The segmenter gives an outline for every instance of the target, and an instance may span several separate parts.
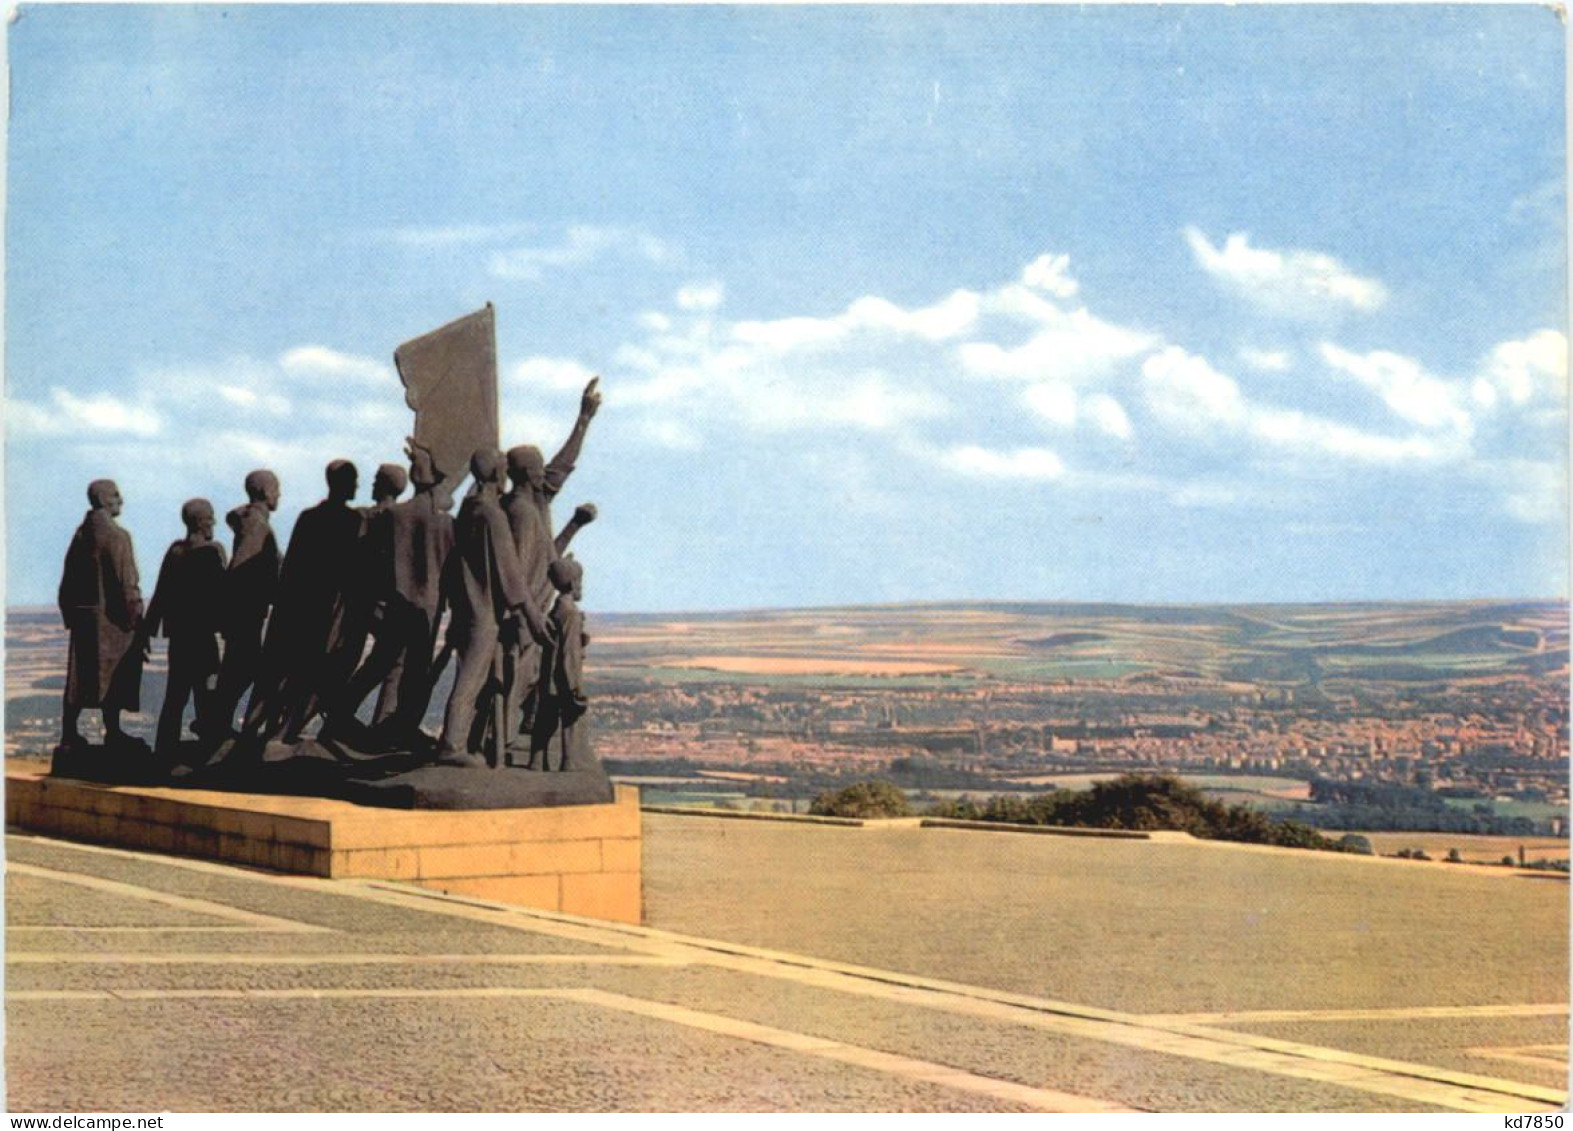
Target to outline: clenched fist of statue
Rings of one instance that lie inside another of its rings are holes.
[[[602,396],[598,389],[599,376],[595,376],[587,385],[582,395],[581,401],[580,414],[587,418],[593,417],[602,403]]]

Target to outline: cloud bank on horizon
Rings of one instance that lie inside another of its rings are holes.
[[[232,314],[237,348],[208,355],[143,334],[115,344],[115,370],[85,377],[59,356],[94,329],[49,312],[15,265],[32,254],[26,236],[13,242],[12,343],[7,407],[10,602],[46,601],[87,480],[116,475],[147,572],[184,497],[206,493],[227,507],[250,467],[273,466],[286,485],[281,527],[321,495],[322,465],[340,455],[360,462],[364,489],[377,462],[396,458],[410,419],[390,358],[393,345],[488,298],[498,303],[504,441],[550,445],[567,431],[580,388],[600,373],[606,400],[564,501],[596,497],[605,521],[582,538],[600,608],[663,609],[974,598],[1225,601],[1565,594],[1569,346],[1559,317],[1562,188],[1539,149],[1554,141],[1529,122],[1517,173],[1476,203],[1479,228],[1521,229],[1499,263],[1474,260],[1471,294],[1414,250],[1443,237],[1328,224],[1329,243],[1243,193],[1225,210],[1194,186],[1162,200],[1167,225],[1079,226],[1011,204],[1012,238],[951,263],[923,243],[837,260],[833,227],[860,217],[800,218],[792,230],[825,246],[789,246],[718,204],[713,219],[610,204],[553,222],[491,203],[445,201],[440,223],[364,223],[296,216],[373,278],[326,277],[313,285],[371,294],[425,271],[428,301],[356,323],[301,311],[268,325],[304,266],[253,267],[263,302]],[[24,213],[31,163],[60,159],[30,145],[28,86],[17,96]],[[981,219],[949,206],[956,225],[999,224],[987,193],[961,178]],[[934,60],[936,106],[955,76]],[[1549,64],[1535,80],[1560,98],[1560,75]],[[19,39],[18,80],[28,82],[28,40]],[[127,186],[95,198],[124,209]],[[1537,287],[1550,301],[1514,302]],[[913,133],[937,145],[933,123]]]

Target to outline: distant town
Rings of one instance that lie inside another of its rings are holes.
[[[961,604],[674,616],[591,615],[590,673],[596,748],[615,776],[642,784],[648,802],[801,807],[821,789],[883,776],[915,795],[950,796],[1082,787],[1089,781],[1132,771],[1177,773],[1216,795],[1331,829],[1421,829],[1566,837],[1568,824],[1568,607],[1561,602],[1216,607]],[[52,612],[13,610],[7,625],[7,753],[40,755],[53,746],[64,641]],[[156,656],[143,706],[158,703]]]

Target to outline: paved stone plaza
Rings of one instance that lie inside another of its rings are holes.
[[[1550,1110],[1566,1085],[1566,885],[1548,881],[1220,847],[915,829],[851,829],[645,814],[646,928],[631,927],[423,892],[391,882],[318,880],[15,835],[7,837],[7,1099],[10,1110],[1304,1110],[1335,1111]]]

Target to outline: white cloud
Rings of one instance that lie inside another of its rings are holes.
[[[569,228],[561,242],[545,246],[512,248],[493,252],[489,262],[489,271],[495,277],[508,280],[538,281],[550,270],[584,265],[608,254],[629,256],[657,264],[670,263],[677,258],[675,249],[668,243],[646,233],[614,226],[577,225]]]
[[[1001,451],[974,445],[960,445],[947,450],[940,456],[943,466],[963,475],[992,479],[1053,480],[1061,477],[1065,470],[1062,460],[1051,450],[1040,448],[1021,448]]]
[[[1285,450],[1316,456],[1331,456],[1374,465],[1395,465],[1411,463],[1435,463],[1467,456],[1467,445],[1450,439],[1416,435],[1394,437],[1365,431],[1296,410],[1261,408],[1252,410],[1248,420],[1250,433],[1257,439]]]
[[[1492,350],[1473,386],[1474,399],[1484,407],[1494,407],[1502,401],[1515,407],[1538,402],[1562,403],[1566,401],[1568,382],[1568,345],[1564,334],[1544,328],[1524,339],[1501,343]]]
[[[1128,416],[1122,405],[1110,395],[1102,393],[1093,393],[1082,402],[1083,412],[1090,423],[1098,430],[1114,438],[1125,440],[1132,438],[1133,430]]]
[[[1222,247],[1214,246],[1203,232],[1194,227],[1186,227],[1183,234],[1199,266],[1225,288],[1260,309],[1279,316],[1315,319],[1342,312],[1372,313],[1386,303],[1388,289],[1377,279],[1357,275],[1335,257],[1320,252],[1292,249],[1282,251],[1252,246],[1248,233],[1229,234]]]
[[[8,424],[13,438],[45,437],[74,451],[73,459],[95,459],[119,438],[112,457],[132,469],[160,465],[188,476],[222,475],[226,480],[258,466],[272,466],[295,484],[308,481],[315,492],[326,460],[342,456],[366,467],[399,457],[412,420],[392,366],[316,343],[283,351],[273,363],[239,355],[208,365],[185,363],[137,366],[125,379],[125,394],[80,396],[57,388],[43,404],[8,404]],[[146,444],[152,436],[177,436],[178,443]]]
[[[677,436],[680,446],[692,449],[698,436],[714,432],[732,433],[739,427],[769,434],[824,426],[874,432],[895,430],[948,412],[947,399],[927,382],[905,374],[899,378],[890,359],[876,356],[874,365],[835,353],[794,356],[788,365],[782,355],[816,334],[831,320],[806,318],[747,323],[715,322],[707,308],[671,319],[669,332],[653,332],[643,341],[618,348],[607,382],[607,403],[620,411],[651,412],[651,419],[670,422],[673,410],[682,409],[685,425],[679,435],[662,423],[650,436]]]
[[[48,405],[41,405],[22,400],[9,400],[6,404],[7,430],[15,436],[58,437],[70,439],[93,435],[116,434],[139,437],[149,437],[161,433],[164,423],[160,415],[145,405],[131,403],[107,393],[81,397],[59,387],[51,388]]]
[[[882,298],[867,296],[856,300],[842,317],[851,330],[882,330],[911,335],[930,341],[940,341],[953,338],[971,329],[976,322],[981,308],[980,297],[972,291],[958,290],[942,300],[929,306],[906,310]]]
[[[555,392],[580,392],[597,375],[578,361],[568,358],[538,356],[529,358],[517,364],[508,371],[510,383],[527,392],[532,390],[543,389]]]
[[[61,434],[67,425],[64,416],[50,411],[45,407],[26,400],[10,398],[5,401],[5,421],[7,435],[14,437],[39,437]]]
[[[1170,425],[1193,433],[1233,435],[1278,452],[1378,465],[1455,461],[1469,455],[1468,441],[1456,433],[1391,435],[1369,432],[1302,411],[1250,403],[1232,378],[1217,371],[1204,359],[1174,346],[1152,357],[1143,365],[1143,387],[1149,409]]]
[[[719,308],[724,299],[724,289],[720,282],[711,282],[691,283],[680,288],[676,295],[675,302],[680,309],[688,311],[711,311]]]
[[[991,341],[970,341],[960,346],[956,354],[963,369],[971,375],[1000,378],[1022,378],[1039,381],[1056,379],[1074,381],[1098,380],[1115,370],[1119,364],[1153,348],[1159,342],[1154,336],[1100,320],[1084,308],[1065,312],[1044,303],[1036,311],[1041,329],[1020,346],[1007,347]],[[1018,305],[1007,289],[1005,305],[1019,310],[1032,309]]]
[[[1133,434],[1131,423],[1122,405],[1113,397],[1105,393],[1079,394],[1073,386],[1063,382],[1053,381],[1030,386],[1023,395],[1023,401],[1036,416],[1049,424],[1062,429],[1070,429],[1083,421],[1096,432],[1119,439],[1130,439]]]
[[[753,371],[715,386],[729,404],[732,420],[761,432],[790,432],[824,425],[873,432],[892,431],[915,422],[944,415],[948,407],[943,397],[926,389],[905,387],[878,371],[855,374],[816,372],[768,375],[765,371]]]
[[[1043,291],[1058,299],[1071,299],[1078,293],[1079,283],[1069,275],[1069,256],[1064,254],[1056,255],[1044,254],[1025,267],[1021,275],[1021,280],[1026,286]]]
[[[1356,354],[1324,341],[1318,348],[1323,360],[1336,371],[1350,377],[1379,396],[1393,413],[1403,419],[1427,429],[1447,428],[1467,436],[1473,431],[1473,420],[1463,406],[1464,392],[1462,386],[1430,375],[1413,359],[1386,350]]]
[[[734,324],[732,332],[735,339],[747,345],[761,347],[780,352],[833,343],[845,339],[849,328],[838,318],[790,317],[766,321],[744,321]]]
[[[1023,399],[1029,408],[1040,417],[1051,424],[1064,428],[1075,426],[1078,412],[1078,400],[1076,390],[1071,386],[1062,382],[1048,382],[1029,387],[1023,395]]]
[[[556,421],[528,409],[511,408],[505,399],[500,412],[501,447],[505,450],[518,444],[531,444],[544,449],[550,444],[553,438],[566,433],[566,422]]]
[[[307,345],[288,350],[279,358],[279,364],[285,373],[293,377],[354,381],[374,385],[397,382],[393,367],[367,357],[346,353],[322,345]]]
[[[1178,347],[1169,347],[1146,360],[1142,367],[1145,392],[1150,408],[1171,422],[1190,428],[1200,428],[1210,423],[1239,424],[1246,415],[1246,405],[1237,383],[1231,378],[1213,369],[1204,358],[1189,353]]]
[[[1554,462],[1514,459],[1488,466],[1486,473],[1503,490],[1502,505],[1504,513],[1521,522],[1533,525],[1549,525],[1564,521],[1567,516],[1567,475],[1565,467]]]
[[[342,406],[336,423],[338,427],[351,426],[358,436],[398,437],[413,422],[410,411],[402,401],[390,397],[386,399],[380,398],[359,398]]]
[[[855,335],[884,333],[935,342],[955,338],[975,326],[981,309],[981,297],[973,292],[959,289],[943,300],[925,307],[906,309],[881,297],[865,296],[855,300],[843,313],[829,317],[793,317],[764,321],[741,321],[733,326],[733,337],[743,343],[783,351],[840,343]]]
[[[686,423],[676,419],[661,417],[652,417],[644,419],[639,429],[641,435],[650,442],[660,447],[676,451],[694,451],[703,447],[703,440],[699,433]]]
[[[1043,255],[997,289],[955,289],[930,302],[904,306],[880,295],[862,295],[832,315],[793,314],[767,319],[728,320],[719,315],[725,288],[715,280],[690,283],[675,294],[671,310],[645,310],[633,322],[641,333],[613,350],[607,372],[607,400],[648,441],[690,450],[719,435],[853,431],[885,435],[910,455],[914,443],[930,454],[939,451],[922,439],[926,425],[945,418],[955,434],[954,450],[968,450],[966,430],[983,413],[998,415],[1002,399],[980,382],[956,383],[958,374],[990,381],[1026,378],[1043,387],[1025,394],[1028,409],[1053,422],[1123,439],[1132,436],[1131,422],[1119,400],[1078,392],[1073,383],[1105,380],[1125,361],[1158,344],[1156,336],[1100,320],[1081,306],[1063,307],[1060,301],[1077,292],[1065,255]],[[1061,465],[1037,449],[981,445],[996,457],[961,455],[941,464],[991,470],[997,476],[1042,476]],[[542,378],[566,386],[589,373],[588,366],[554,358],[551,370],[534,360]]]
[[[606,404],[620,408],[638,409],[643,407],[666,405],[686,399],[702,399],[714,394],[716,383],[706,371],[689,366],[663,366],[661,358],[646,351],[620,352],[617,358],[622,366],[652,375],[642,379],[621,376],[604,387],[603,392]]]
[[[214,386],[213,391],[224,400],[242,409],[253,409],[275,417],[281,417],[289,414],[292,406],[288,398],[278,393],[267,392],[241,385],[230,385],[221,384]]]
[[[1243,345],[1238,352],[1241,362],[1251,368],[1263,372],[1287,372],[1291,366],[1292,358],[1288,351],[1280,350],[1267,350]]]
[[[742,345],[780,352],[835,349],[871,343],[881,336],[937,344],[979,333],[986,321],[1012,323],[1011,345],[995,339],[999,335],[979,336],[958,346],[954,357],[965,373],[986,378],[1020,378],[1037,381],[1101,379],[1124,361],[1154,347],[1159,340],[1153,335],[1098,319],[1084,307],[1066,307],[1054,300],[1074,297],[1079,287],[1067,273],[1069,256],[1045,254],[1024,268],[1020,280],[983,292],[959,288],[932,304],[906,308],[880,296],[860,296],[838,314],[738,321],[731,327],[732,338]],[[1018,327],[1024,323],[1032,333],[1022,342]]]
[[[817,418],[833,423],[845,424],[871,431],[887,431],[897,429],[913,421],[932,419],[946,415],[948,406],[944,398],[929,390],[902,386],[883,374],[869,373],[855,379],[839,395],[823,401],[818,411],[806,414],[810,420]]]
[[[51,399],[59,410],[73,423],[94,431],[128,434],[138,436],[153,436],[162,430],[162,422],[158,414],[144,407],[129,404],[109,394],[86,397],[78,397],[63,389],[56,388],[51,390]]]

